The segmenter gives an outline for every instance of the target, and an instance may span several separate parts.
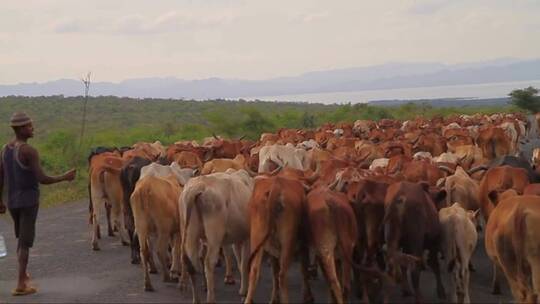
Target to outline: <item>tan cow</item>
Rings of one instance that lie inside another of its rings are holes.
[[[150,278],[149,273],[151,255],[153,255],[153,249],[150,245],[150,236],[157,236],[157,253],[162,269],[162,277],[165,282],[172,282],[168,267],[169,263],[168,248],[170,244],[173,249],[173,259],[179,256],[178,251],[181,244],[180,225],[178,203],[178,199],[182,191],[182,187],[174,174],[166,177],[151,176],[147,176],[139,180],[131,197],[131,205],[133,212],[135,227],[138,237],[140,245],[140,253],[144,274],[144,291],[154,291]],[[173,265],[178,265],[178,261],[173,261]]]
[[[437,184],[446,190],[447,195],[446,198],[447,206],[450,206],[454,202],[459,202],[462,207],[466,210],[477,211],[480,207],[478,199],[478,192],[479,187],[476,181],[471,178],[463,169],[462,167],[458,166],[453,175],[447,177]]]
[[[214,268],[218,259],[220,247],[233,244],[241,254],[240,268],[241,280],[240,295],[246,295],[247,289],[249,238],[249,228],[248,205],[253,188],[253,181],[246,171],[240,170],[229,173],[217,173],[196,177],[190,180],[186,185],[179,202],[182,221],[182,229],[184,233],[182,246],[185,256],[184,260],[188,265],[194,302],[199,302],[199,298],[195,278],[195,270],[201,271],[199,252],[201,240],[205,240],[208,248],[204,257],[204,272],[207,282],[207,297],[206,302],[215,303]]]
[[[259,154],[259,166],[258,173],[271,172],[270,168],[271,162],[275,163],[280,167],[290,167],[301,170],[306,170],[310,167],[311,163],[307,153],[305,150],[296,148],[294,146],[280,145],[274,145],[270,146],[265,146],[260,149]]]
[[[214,159],[205,163],[201,171],[201,175],[205,175],[218,172],[224,172],[230,168],[237,170],[243,169],[248,170],[245,157],[241,154],[239,154],[233,159],[229,159],[225,158],[219,159]]]
[[[514,196],[502,199],[492,213],[486,226],[485,243],[487,254],[494,263],[496,268],[505,274],[516,303],[537,303],[540,291],[540,197],[536,196],[525,195],[523,196]]]
[[[450,276],[450,301],[453,303],[470,303],[469,288],[469,281],[470,277],[469,264],[477,242],[478,237],[475,225],[475,213],[466,210],[461,207],[459,203],[454,203],[451,207],[442,208],[439,212],[439,219],[442,231],[441,246],[442,252],[446,261],[447,268]]]

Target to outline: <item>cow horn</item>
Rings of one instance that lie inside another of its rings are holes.
[[[217,140],[219,140],[219,138],[214,134],[216,133],[212,133],[213,137]]]
[[[438,168],[441,170],[446,172],[451,175],[455,173],[455,169],[454,171],[453,169],[443,165],[438,165]]]
[[[336,180],[329,185],[328,188],[332,190],[335,190],[335,188],[337,185],[339,181],[339,180],[336,179]]]
[[[482,165],[478,166],[469,170],[468,172],[467,170],[468,175],[470,176],[475,173],[479,171],[486,170],[490,169],[489,168],[489,167],[485,165]]]
[[[245,135],[241,136],[238,140],[239,141],[245,138],[247,136]]]
[[[278,168],[277,168],[268,174],[271,174],[269,175],[273,176],[280,172],[283,167],[282,166],[278,166]]]

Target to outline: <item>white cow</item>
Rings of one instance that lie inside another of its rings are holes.
[[[307,170],[310,166],[310,160],[307,153],[304,149],[299,149],[292,146],[280,145],[263,146],[259,151],[259,165],[258,172],[261,173],[270,172],[270,161],[276,164],[281,167],[290,167],[296,169],[303,170]]]
[[[156,163],[152,163],[148,165],[141,168],[140,177],[139,179],[142,179],[147,176],[153,176],[164,177],[172,174],[175,175],[178,181],[181,185],[185,185],[190,178],[194,176],[195,170],[188,168],[181,169],[179,165],[175,161],[169,166],[167,166]]]
[[[451,152],[444,152],[438,156],[434,158],[433,157],[433,162],[437,163],[440,162],[457,164],[459,160],[458,156],[455,154]]]
[[[373,160],[373,161],[369,167],[369,170],[373,171],[374,170],[377,168],[385,168],[388,166],[389,160],[388,158],[380,158]]]
[[[199,302],[199,298],[193,268],[200,272],[202,267],[199,258],[199,252],[201,240],[206,240],[207,250],[204,260],[204,271],[207,282],[207,297],[206,302],[215,303],[214,278],[214,268],[218,258],[220,247],[234,244],[237,252],[241,252],[240,266],[241,280],[240,294],[245,295],[247,291],[249,247],[249,235],[250,229],[248,211],[248,205],[253,189],[254,184],[253,180],[245,170],[240,170],[235,172],[210,174],[193,178],[186,184],[179,200],[180,212],[183,235],[183,244],[182,248],[188,261],[193,267],[189,267],[194,302]]]
[[[469,288],[469,280],[470,276],[469,267],[470,260],[476,245],[478,237],[475,225],[475,217],[478,212],[467,212],[458,203],[454,203],[451,207],[442,208],[439,212],[439,218],[442,230],[442,248],[450,278],[451,291],[450,300],[453,303],[470,303]]]

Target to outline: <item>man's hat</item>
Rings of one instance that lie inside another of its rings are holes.
[[[10,125],[13,127],[17,127],[24,126],[32,122],[31,118],[25,113],[23,112],[15,112],[11,117],[10,121]]]

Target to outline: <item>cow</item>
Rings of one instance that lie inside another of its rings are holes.
[[[296,169],[305,170],[309,168],[311,164],[306,151],[302,149],[298,149],[290,146],[282,145],[274,145],[270,146],[265,146],[260,149],[259,154],[259,164],[258,173],[270,172],[270,161],[276,164],[281,167],[291,167]]]
[[[108,205],[111,207],[112,217],[120,231],[122,244],[128,244],[123,238],[122,228],[124,230],[124,225],[118,224],[122,221],[120,215],[122,211],[123,191],[121,187],[119,175],[120,170],[123,165],[123,160],[117,156],[106,153],[93,156],[90,161],[89,177],[90,207],[91,217],[90,222],[93,226],[93,231],[91,244],[94,251],[100,250],[98,240],[100,234],[99,219],[101,210]],[[109,235],[112,236],[114,235],[111,225],[109,223]]]
[[[121,168],[120,177],[120,181],[122,185],[123,193],[123,199],[124,221],[130,242],[131,246],[131,264],[140,264],[140,257],[139,253],[140,249],[138,241],[138,238],[135,233],[135,228],[132,209],[131,210],[130,198],[135,188],[136,183],[139,180],[141,168],[150,164],[152,162],[146,158],[136,157],[124,164],[125,165]]]
[[[178,180],[181,185],[185,185],[189,179],[195,175],[196,171],[189,168],[185,168],[181,169],[177,163],[173,163],[169,166],[162,165],[157,163],[152,163],[146,166],[145,166],[140,169],[140,179],[141,179],[147,176],[161,176],[161,177],[173,174]]]
[[[277,302],[288,303],[287,271],[295,253],[299,249],[302,265],[302,270],[304,286],[303,294],[305,302],[311,302],[313,298],[309,285],[308,276],[309,252],[308,254],[305,226],[305,218],[304,213],[306,201],[305,186],[301,181],[278,176],[262,176],[256,178],[253,193],[249,205],[250,233],[250,240],[251,252],[249,262],[249,285],[245,303],[252,303],[256,287],[259,277],[262,259],[265,252],[269,253],[271,257],[273,273],[273,286],[271,298],[271,302]]]
[[[451,175],[439,181],[437,185],[444,188],[447,194],[446,197],[446,205],[449,206],[455,202],[459,202],[464,209],[474,211],[479,209],[480,205],[478,199],[478,191],[479,187],[476,181],[472,179],[462,167],[458,166],[454,172],[450,171]]]
[[[538,296],[540,292],[540,249],[540,197],[532,195],[516,196],[515,192],[500,200],[499,203],[492,213],[486,226],[485,241],[486,253],[495,264],[494,271],[500,270],[505,274],[515,301],[519,303],[538,303]]]
[[[310,234],[309,233],[310,244],[315,250],[325,274],[333,300],[337,303],[347,302],[348,295],[351,288],[350,283],[351,279],[352,261],[353,251],[357,237],[357,225],[355,216],[346,194],[331,191],[324,185],[310,191],[307,197],[306,211]],[[341,268],[339,272],[342,278],[341,283],[338,278],[335,261],[340,257],[341,259]]]
[[[441,243],[442,251],[450,277],[450,301],[453,303],[470,303],[469,286],[470,275],[469,266],[471,258],[477,243],[478,237],[475,225],[475,212],[468,211],[462,207],[458,202],[452,205],[439,210],[439,219],[442,230],[442,239]]]
[[[435,203],[444,199],[446,192],[440,191],[432,198],[429,191],[429,185],[425,183],[397,182],[389,186],[385,198],[385,213],[383,221],[387,248],[388,263],[390,267],[390,272],[397,280],[401,280],[400,269],[398,262],[400,254],[398,250],[402,247],[405,254],[409,254],[421,259],[426,248],[429,252],[428,263],[435,273],[437,285],[437,294],[439,298],[445,298],[445,293],[440,274],[438,258],[440,247],[441,228]],[[419,285],[420,270],[418,265],[411,268],[411,277],[417,303],[421,301],[421,296]],[[408,294],[406,280],[402,280],[402,293]]]
[[[201,175],[205,175],[218,172],[224,172],[230,168],[237,170],[244,169],[249,172],[251,171],[247,165],[244,155],[239,154],[233,159],[226,159],[228,158],[221,159],[214,159],[205,163],[202,168]]]
[[[168,267],[169,263],[168,250],[169,245],[173,248],[173,252],[172,256],[173,260],[171,271],[180,266],[178,259],[181,242],[178,199],[183,188],[174,174],[164,177],[149,175],[140,179],[137,183],[130,199],[132,209],[134,218],[135,228],[138,236],[140,247],[140,254],[142,262],[144,277],[144,291],[154,291],[149,275],[151,266],[150,261],[154,249],[150,246],[150,236],[157,236],[157,254],[161,265],[163,282],[173,282]]]
[[[233,171],[232,173],[215,173],[194,178],[186,184],[179,201],[183,235],[182,242],[185,263],[189,265],[188,269],[190,276],[194,302],[199,302],[199,298],[195,280],[195,270],[200,271],[199,256],[200,240],[205,239],[207,250],[204,259],[204,271],[207,282],[207,297],[206,302],[215,303],[214,278],[214,268],[219,256],[221,246],[234,244],[241,255],[240,269],[241,279],[240,295],[245,295],[247,291],[249,236],[250,231],[249,227],[248,206],[253,188],[253,180],[245,170]]]
[[[490,194],[493,191],[502,192],[508,189],[514,189],[518,194],[522,194],[524,189],[529,184],[529,180],[526,169],[520,168],[516,168],[504,165],[506,166],[490,168],[485,174],[481,181],[478,192],[480,207],[485,220],[487,222],[489,218],[490,214],[497,204],[497,200],[493,200]]]
[[[173,162],[177,163],[180,167],[185,168],[200,169],[203,165],[202,161],[199,156],[195,153],[190,151],[183,151],[174,155]]]
[[[492,126],[480,131],[477,140],[477,144],[482,150],[484,157],[490,160],[506,155],[510,155],[512,146],[511,139],[507,135],[503,129]]]

